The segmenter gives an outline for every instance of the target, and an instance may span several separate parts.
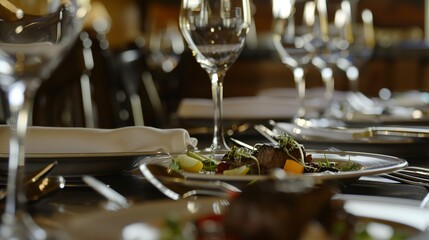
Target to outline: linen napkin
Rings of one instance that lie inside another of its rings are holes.
[[[256,96],[277,97],[286,98],[290,99],[291,98],[298,99],[298,93],[296,88],[266,88],[268,89],[263,89],[258,92]],[[306,101],[309,101],[309,105],[313,105],[315,107],[323,107],[324,102],[325,98],[326,89],[323,87],[315,87],[306,89],[305,95]],[[347,91],[334,90],[332,97],[332,101],[342,102],[346,100],[347,95]]]
[[[188,132],[184,129],[177,128],[173,129],[161,129],[150,127],[136,127],[128,127],[113,129],[75,128],[45,127],[29,127],[27,134],[26,145],[26,153],[99,153],[134,152],[163,151],[173,153],[184,152],[189,148],[196,147],[197,143],[197,139],[190,137]],[[4,125],[0,127],[0,153],[7,153],[9,144],[9,126]]]
[[[287,119],[294,117],[297,112],[299,102],[296,88],[273,88],[261,90],[256,96],[235,97],[231,97],[223,99],[223,114],[224,119]],[[178,117],[185,119],[188,118],[201,119],[213,117],[213,104],[212,99],[202,98],[185,98],[180,103],[178,109]],[[306,99],[304,104],[308,113],[316,112],[317,113],[325,109],[327,104],[324,98],[325,91],[324,88],[311,88],[306,90]],[[345,93],[340,91],[335,91],[333,97],[333,101],[338,101],[340,102],[345,100]]]
[[[278,119],[291,118],[296,114],[298,105],[297,100],[293,99],[289,100],[281,98],[258,96],[251,96],[249,97],[235,97],[225,98],[223,101],[223,115],[224,119],[264,119],[273,118]],[[192,98],[188,98],[181,101],[178,108],[178,116],[181,118],[194,118],[198,119],[211,118],[213,117],[213,104],[212,99]]]

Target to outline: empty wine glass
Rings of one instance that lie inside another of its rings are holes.
[[[10,128],[9,159],[7,193],[5,208],[0,229],[0,239],[43,239],[47,237],[46,232],[36,225],[26,210],[25,187],[24,181],[25,167],[25,138],[34,95],[43,80],[48,77],[61,60],[61,58],[78,35],[83,25],[83,19],[89,9],[89,0],[64,0],[60,1],[44,0],[33,1],[27,0],[9,0],[0,2],[0,63],[0,86],[7,96],[10,114]]]
[[[210,77],[212,89],[212,97],[214,105],[214,135],[211,149],[216,150],[225,150],[229,148],[225,142],[223,128],[223,109],[222,105],[223,93],[223,82],[226,72],[236,60],[241,52],[245,44],[245,39],[251,23],[251,13],[249,0],[182,0],[179,23],[184,37],[197,61]]]
[[[329,112],[334,91],[334,87],[333,68],[335,65],[338,54],[337,55],[338,51],[330,47],[330,36],[328,15],[327,6],[326,0],[317,0],[316,3],[317,14],[315,20],[314,28],[313,29],[316,41],[313,41],[316,52],[314,58],[312,59],[312,63],[320,72],[321,77],[323,82],[325,86],[325,105],[324,112],[321,114],[326,116]]]
[[[371,57],[375,46],[375,42],[372,12],[368,9],[364,9],[361,13],[359,18],[352,16],[352,9],[350,1],[345,0],[341,2],[341,13],[343,16],[342,20],[337,20],[336,25],[344,44],[342,45],[344,49],[342,55],[337,62],[337,66],[345,72],[349,82],[349,88],[351,92],[359,92],[359,87],[358,82],[360,75],[360,70],[368,61]],[[362,24],[357,21],[362,19]]]
[[[157,26],[153,23],[149,29],[146,38],[148,42],[148,46],[149,54],[147,61],[149,66],[154,69],[159,69],[165,73],[169,73],[175,69],[178,64],[180,60],[181,55],[184,50],[184,44],[179,30],[176,22],[169,22],[164,26]]]
[[[323,40],[317,39],[314,30],[315,24],[319,21],[316,21],[317,10],[315,1],[293,0],[273,0],[272,5],[274,25],[273,26],[273,43],[283,63],[287,66],[292,69],[295,83],[298,93],[299,103],[297,112],[293,122],[298,123],[306,118],[305,99],[305,73],[316,53],[318,42]]]

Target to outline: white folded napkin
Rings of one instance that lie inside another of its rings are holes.
[[[279,119],[287,119],[293,117],[297,113],[298,107],[298,98],[288,98],[265,96],[250,96],[248,97],[237,97],[225,98],[223,102],[223,115],[224,119],[266,119],[270,118]],[[178,108],[178,116],[181,118],[193,118],[200,119],[213,117],[213,104],[212,99],[188,98],[181,101]],[[316,112],[324,108],[323,102],[319,99],[313,99],[305,102],[306,110],[309,112]]]
[[[233,97],[231,98],[225,98],[223,102],[223,115],[224,119],[252,119],[275,118],[288,118],[293,117],[297,110],[297,105],[293,102],[283,100],[285,99],[266,97]],[[213,117],[213,104],[212,99],[190,98],[188,99],[183,99],[180,103],[178,109],[178,116],[181,118],[193,118],[200,119]]]
[[[164,151],[172,153],[185,152],[188,147],[196,147],[197,143],[197,139],[191,138],[186,130],[177,128],[173,129],[159,129],[151,127],[127,127],[115,129],[72,128],[48,127],[29,127],[26,142],[26,153],[99,153],[132,152]],[[7,153],[9,144],[9,126],[0,126],[0,153]]]
[[[257,93],[257,96],[274,97],[291,98],[298,99],[298,93],[296,88],[269,88],[261,90]],[[315,87],[306,89],[305,95],[307,101],[318,101],[320,105],[324,103],[326,90],[324,87]],[[348,91],[343,91],[335,90],[332,96],[332,100],[340,102],[346,100],[347,95]],[[316,103],[311,103],[314,104]]]

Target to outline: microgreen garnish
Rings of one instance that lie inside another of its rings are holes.
[[[241,159],[244,158],[251,159],[255,161],[257,165],[259,175],[261,174],[259,161],[258,160],[255,156],[253,156],[254,151],[250,149],[246,148],[240,148],[236,146],[233,146],[227,154],[228,154],[228,159],[234,159],[238,161],[239,162],[241,162]]]
[[[280,136],[278,140],[279,145],[292,159],[305,165],[304,158],[305,160],[303,149],[302,151],[302,146],[297,142],[290,136],[288,134],[284,134]],[[298,149],[300,153],[301,159],[297,159],[290,153],[294,150],[295,150]]]

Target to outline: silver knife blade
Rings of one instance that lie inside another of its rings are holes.
[[[383,126],[379,127],[370,127],[361,129],[363,134],[367,133],[369,137],[378,135],[393,136],[405,137],[422,138],[428,138],[429,136],[429,128],[421,127],[404,127],[386,126]]]
[[[276,145],[278,144],[278,142],[277,140],[273,138],[275,134],[269,129],[263,125],[258,124],[260,125],[255,125],[254,128],[257,131],[268,140],[272,143]]]
[[[276,123],[275,126],[277,129],[282,130],[294,136],[298,136],[305,139],[308,138],[317,138],[337,140],[360,140],[370,138],[377,136],[391,136],[396,137],[419,138],[429,138],[429,128],[417,127],[396,127],[392,126],[357,128],[323,128],[301,127],[291,123],[283,123]]]
[[[127,199],[123,196],[102,182],[95,178],[91,176],[83,176],[82,178],[85,183],[86,183],[96,191],[106,198],[110,201],[114,203],[123,208],[129,208],[130,205]]]
[[[242,147],[244,147],[251,150],[255,151],[256,149],[256,148],[248,144],[234,138],[230,138],[231,141],[238,145]]]

